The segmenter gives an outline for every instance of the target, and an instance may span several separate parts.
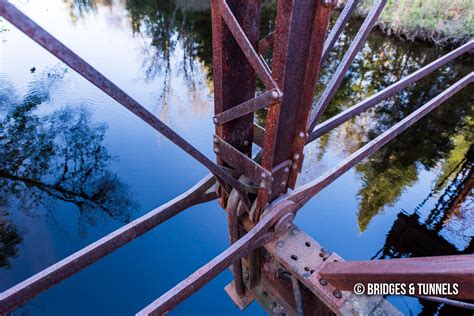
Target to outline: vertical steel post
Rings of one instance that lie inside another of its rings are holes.
[[[278,124],[276,141],[271,168],[287,160],[292,160],[293,164],[288,180],[275,179],[270,200],[285,192],[289,186],[293,188],[303,159],[303,149],[307,135],[306,126],[315,90],[324,43],[326,37],[330,14],[332,10],[331,1],[317,0],[303,0],[299,1],[287,0],[279,0],[278,4],[273,57],[273,69],[272,75],[283,93],[279,116],[269,112],[267,118],[267,124]],[[267,159],[264,152],[263,162]]]
[[[316,86],[317,79],[333,1],[315,0],[278,0],[276,27],[274,34],[272,65],[272,76],[284,95],[279,103],[269,107],[267,114],[263,152],[262,165],[265,169],[270,170],[282,163],[289,160],[293,161],[291,168],[286,172],[275,174],[270,190],[260,189],[254,221],[258,221],[267,200],[271,201],[287,191],[288,187],[294,187],[303,159],[303,150],[308,136],[306,127]],[[261,253],[260,249],[256,249],[249,256],[250,289],[259,284],[262,267]]]
[[[215,115],[220,113],[253,98],[255,94],[256,78],[254,71],[231,32],[220,15],[219,5],[217,1],[213,0],[211,5],[212,15],[213,59],[214,93]],[[253,133],[253,113],[251,113],[220,125],[216,125],[216,134],[221,138],[245,154],[251,156]],[[243,30],[254,47],[257,49],[259,37],[260,11],[260,0],[227,0],[228,4]],[[227,207],[230,239],[233,244],[239,237],[239,230],[238,217]],[[240,296],[245,296],[245,290],[242,278],[242,266],[240,261],[235,263],[232,270],[234,275],[236,292]],[[221,206],[226,208],[227,198],[221,191]],[[218,165],[226,164],[217,156]]]

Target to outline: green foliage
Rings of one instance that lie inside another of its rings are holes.
[[[388,0],[379,20],[379,24],[382,30],[390,34],[402,36],[410,40],[421,40],[433,42],[439,45],[458,44],[466,41],[470,38],[474,36],[474,13],[472,0]],[[374,1],[372,0],[363,0],[358,10],[358,15],[365,15],[369,10]]]

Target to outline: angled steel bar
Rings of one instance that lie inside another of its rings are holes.
[[[242,117],[242,116],[256,111],[277,102],[281,98],[277,89],[272,89],[254,98],[244,102],[225,111],[217,114],[214,118],[214,124],[223,124],[238,118]]]
[[[382,101],[396,94],[411,84],[416,82],[461,55],[474,49],[474,40],[472,40],[467,43],[414,72],[364,100],[333,117],[316,126],[316,128],[310,135],[307,141],[309,143],[357,115],[376,105]]]
[[[321,276],[331,284],[340,290],[347,290],[352,291],[357,283],[362,283],[365,287],[369,283],[398,283],[407,285],[411,283],[426,284],[438,283],[439,284],[449,284],[450,288],[449,293],[445,294],[446,289],[439,294],[433,296],[446,296],[467,299],[474,299],[474,255],[454,255],[452,256],[442,256],[379,260],[334,262],[330,262],[324,266],[320,272]],[[416,286],[413,294],[418,295],[424,295],[421,287]],[[452,288],[453,284],[458,284],[457,289]]]
[[[260,147],[263,148],[264,144],[265,129],[258,125],[254,124],[253,127],[253,142]]]
[[[127,224],[62,260],[20,283],[5,291],[0,294],[0,314],[2,315],[12,310],[56,284],[60,282],[116,250],[131,241],[184,210],[194,205],[206,202],[217,198],[216,192],[208,193],[205,192],[216,182],[212,175],[208,175],[187,191],[170,201],[151,211],[139,218]]]
[[[461,301],[454,300],[452,299],[444,298],[429,296],[416,296],[416,297],[424,300],[431,301],[438,303],[443,304],[454,306],[460,308],[468,309],[470,310],[474,310],[474,304]]]
[[[249,61],[258,77],[263,83],[267,90],[278,89],[278,87],[272,77],[266,66],[257,53],[255,49],[243,31],[239,23],[232,12],[229,6],[225,0],[216,0],[219,6],[221,15],[228,27],[231,32]]]
[[[312,131],[321,117],[331,100],[334,96],[341,83],[343,78],[353,61],[365,42],[371,30],[375,24],[387,1],[388,0],[377,0],[374,4],[363,23],[346,53],[340,63],[336,71],[332,77],[326,88],[317,102],[313,114],[313,118],[309,126],[308,131]]]
[[[5,0],[0,0],[0,15],[36,42],[101,90],[144,121],[207,168],[212,173],[219,179],[229,184],[237,190],[244,197],[244,188],[242,184],[218,166],[173,130],[165,124],[144,107],[108,79],[80,57],[24,14],[14,6]]]
[[[253,249],[268,241],[267,237],[272,238],[275,234],[266,235],[271,227],[285,214],[292,211],[294,204],[288,201],[284,201],[272,205],[266,215],[249,232],[212,260],[185,279],[152,303],[136,314],[139,315],[162,315],[170,311],[177,305],[200,289],[211,280],[227,268],[234,262],[247,254]]]
[[[274,32],[270,32],[270,33],[259,41],[258,49],[258,53],[260,54],[264,54],[267,51],[273,46],[274,40]]]
[[[288,199],[296,203],[301,207],[315,195],[335,180],[362,160],[373,154],[379,149],[422,118],[449,98],[466,86],[474,81],[474,71],[448,88],[405,118],[352,154],[337,165],[316,179],[306,184],[299,187],[290,193],[286,195]]]
[[[323,52],[321,60],[321,65],[324,65],[328,57],[330,52],[333,48],[352,13],[358,4],[359,0],[348,0],[345,5],[336,22],[330,32],[324,44]]]

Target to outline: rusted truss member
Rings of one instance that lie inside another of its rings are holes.
[[[317,125],[315,129],[310,134],[307,143],[311,142],[359,114],[378,104],[382,101],[396,94],[412,84],[416,82],[460,56],[474,49],[474,40],[470,40],[470,41],[456,49],[441,57],[411,74],[403,78],[384,89],[369,97],[329,119]]]
[[[261,221],[239,240],[207,264],[141,311],[138,315],[160,315],[169,311],[177,304],[201,288],[208,282],[210,277],[222,272],[227,266],[246,255],[250,250],[262,245],[262,234],[261,229],[267,229],[278,222],[278,219],[289,212],[296,214],[311,198],[359,162],[372,154],[429,113],[458,91],[474,81],[474,72],[457,82],[407,117],[345,159],[335,167],[316,179],[277,199],[268,207]],[[461,288],[469,288],[469,278],[459,277],[459,270],[455,269],[446,274],[445,282],[459,282]],[[273,229],[278,232],[278,225]],[[272,239],[279,236],[275,233]],[[378,261],[373,261],[376,266]],[[465,260],[473,257],[469,256]],[[449,270],[449,266],[445,268]]]
[[[328,312],[342,313],[352,297],[340,290],[348,289],[356,277],[365,276],[367,282],[378,278],[375,272],[391,265],[390,260],[369,262],[373,267],[372,271],[363,270],[359,263],[344,263],[334,254],[327,257],[326,263],[296,269],[291,264],[298,260],[279,251],[279,241],[289,241],[288,232],[297,213],[312,197],[356,164],[376,151],[437,107],[444,101],[474,80],[474,73],[469,74],[410,115],[345,159],[338,165],[313,181],[286,194],[288,186],[292,187],[301,164],[303,147],[308,140],[305,128],[321,58],[329,15],[334,2],[329,0],[278,0],[277,30],[270,36],[258,43],[258,27],[252,23],[259,19],[259,1],[213,0],[214,37],[222,32],[232,35],[234,39],[222,39],[222,47],[215,47],[214,53],[218,67],[216,75],[229,85],[224,73],[243,67],[244,71],[233,78],[241,84],[244,94],[227,96],[227,87],[216,85],[216,131],[215,146],[219,164],[214,163],[105,77],[6,1],[0,0],[0,14],[26,34],[80,74],[184,150],[211,171],[212,175],[206,177],[187,192],[0,294],[0,314],[7,313],[28,300],[110,253],[190,206],[209,201],[221,196],[221,202],[227,202],[232,245],[214,259],[141,311],[140,315],[161,314],[171,310],[184,299],[198,290],[229,266],[234,264],[234,272],[240,269],[232,288],[244,295],[246,286],[254,294],[266,287],[281,289],[277,294],[285,296],[281,303],[295,313],[307,312],[308,304],[321,309],[321,315]],[[473,48],[471,42],[390,87],[365,105],[359,104],[338,119],[336,125],[349,117],[357,114],[420,78],[446,62]],[[455,257],[461,270],[443,266],[447,282],[458,282],[461,289],[469,289],[461,297],[472,298],[472,256]],[[282,266],[291,272],[286,285],[274,278],[276,270],[262,270],[257,259],[268,258],[268,254],[276,259],[273,266],[264,262],[263,267],[274,269]],[[268,102],[269,106],[265,131],[253,125],[251,113]],[[273,67],[272,72],[256,52],[273,45]],[[255,74],[263,82],[267,92],[255,99]],[[263,154],[253,161],[250,156],[252,141],[263,147]],[[251,201],[247,193],[256,194],[259,207],[251,217]],[[372,12],[371,20],[363,25],[370,28],[383,0],[378,0]],[[325,46],[327,52],[340,31],[334,28]],[[232,57],[236,58],[236,69],[227,69],[222,61]],[[336,28],[340,28],[347,16],[342,14]],[[421,259],[404,259],[415,266]],[[261,285],[251,283],[259,279],[257,273],[262,273]],[[220,190],[216,193],[212,187],[217,179]],[[351,57],[361,46],[355,44],[359,48],[349,49]],[[244,269],[250,276],[249,280],[241,276]],[[393,280],[399,280],[400,274],[392,273]],[[232,46],[239,49],[240,53],[228,50]],[[236,136],[236,127],[244,136]],[[445,264],[451,259],[437,259]],[[293,63],[289,60],[296,58],[301,63]],[[316,241],[311,241],[309,247],[317,245]],[[249,181],[259,182],[259,188]],[[367,30],[360,29],[364,38]],[[300,91],[295,86],[295,82],[300,84]],[[312,304],[321,301],[326,305]],[[440,273],[434,269],[428,273]],[[470,273],[468,277],[463,277],[463,273]],[[454,304],[465,306],[461,301]],[[262,164],[256,164],[261,157]],[[315,264],[317,258],[310,258]],[[262,257],[259,250],[263,246]],[[238,124],[231,128],[229,124]]]
[[[388,0],[376,0],[356,35],[348,50],[344,56],[330,81],[315,106],[313,117],[308,129],[309,131],[313,130],[317,122],[321,117],[331,100],[334,96],[341,83],[343,78],[353,61],[365,42],[371,30],[375,24],[385,5]],[[350,3],[346,4],[350,6],[355,4],[348,2]],[[336,28],[341,26],[336,24]],[[351,8],[347,9],[351,11]]]

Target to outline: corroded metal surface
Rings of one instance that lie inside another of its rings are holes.
[[[410,259],[412,266],[394,266],[393,260],[349,263],[343,263],[341,258],[326,252],[317,243],[291,223],[299,210],[316,194],[359,162],[372,154],[474,80],[474,73],[469,74],[318,178],[286,194],[288,187],[293,188],[304,157],[303,148],[308,139],[306,126],[323,52],[327,55],[356,1],[350,1],[325,44],[328,22],[334,0],[279,0],[275,33],[259,42],[260,1],[212,0],[215,90],[216,140],[217,165],[205,156],[131,97],[5,0],[0,0],[0,14],[30,37],[209,169],[215,177],[208,176],[187,192],[23,282],[0,294],[0,313],[5,313],[120,247],[188,207],[214,199],[220,194],[222,206],[228,201],[228,218],[231,246],[212,260],[141,311],[138,315],[159,315],[167,312],[201,288],[230,265],[237,279],[228,289],[243,306],[251,300],[250,293],[270,311],[285,311],[289,314],[322,315],[336,313],[397,314],[396,310],[380,297],[366,298],[338,291],[350,288],[356,278],[383,281],[400,279],[409,277],[414,281],[447,275],[464,286],[463,297],[473,298],[474,270],[472,256],[458,257],[448,267],[446,258],[430,259],[446,264],[429,266],[426,261]],[[463,53],[472,49],[472,41],[325,123],[310,139],[367,109]],[[374,24],[387,0],[377,0],[316,107],[316,114],[310,129],[314,126],[338,87],[341,80]],[[265,130],[253,124],[253,112],[269,102]],[[257,52],[272,46],[273,50],[272,71]],[[255,75],[261,80],[268,91],[255,99]],[[263,154],[251,159],[253,142],[263,148]],[[256,202],[251,200],[248,192],[257,192],[250,180],[260,186]],[[210,189],[216,180],[220,185],[217,193]],[[299,280],[291,282],[291,275]],[[255,162],[261,160],[261,166]]]
[[[365,286],[369,283],[382,283],[405,284],[408,290],[409,284],[419,283],[426,284],[449,284],[450,290],[444,289],[449,293],[445,296],[449,296],[466,299],[474,299],[474,255],[454,255],[452,256],[444,256],[412,258],[343,262],[329,262],[320,272],[321,276],[337,288],[343,290],[352,290],[356,284],[360,283]],[[416,285],[414,295],[423,295]],[[454,293],[453,284],[458,284],[459,287],[456,295]]]

